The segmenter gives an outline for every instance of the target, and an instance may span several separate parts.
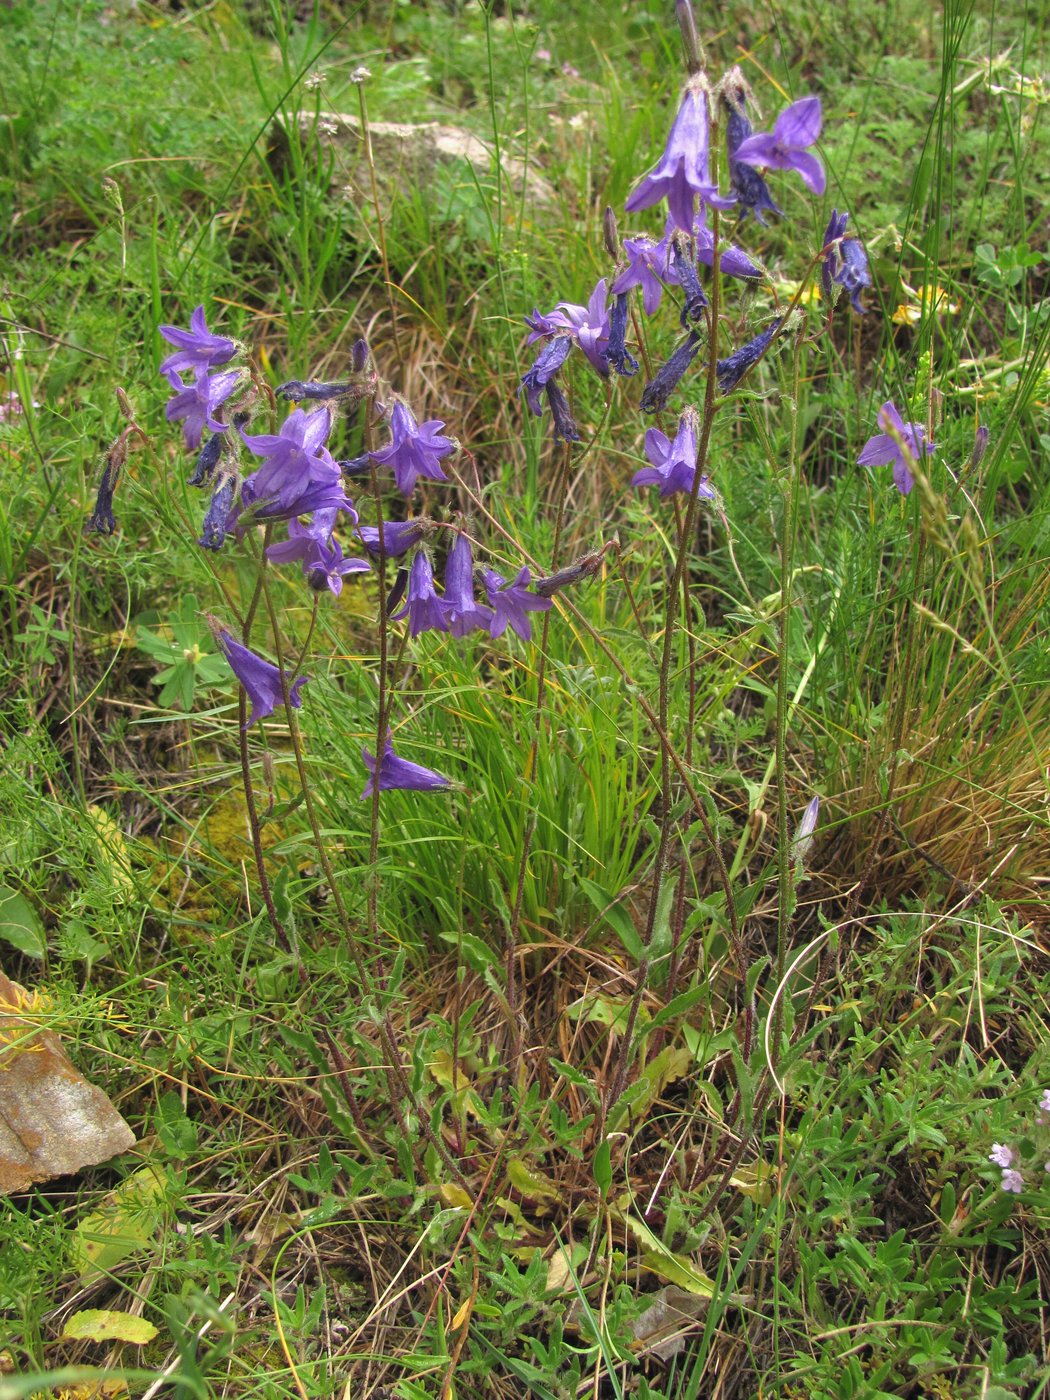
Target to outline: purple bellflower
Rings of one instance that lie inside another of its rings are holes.
[[[205,428],[214,433],[223,433],[226,425],[216,417],[217,410],[233,392],[242,377],[241,370],[233,370],[210,376],[200,367],[192,385],[185,385],[174,371],[165,372],[174,394],[166,406],[165,415],[169,422],[182,422],[185,445],[193,451],[199,447]]]
[[[703,336],[692,330],[685,340],[679,344],[644,389],[640,401],[643,412],[651,413],[661,411],[665,406],[671,394],[695,357],[703,341]]]
[[[160,372],[165,375],[190,371],[195,373],[226,364],[237,352],[237,344],[233,339],[209,333],[206,323],[203,305],[199,305],[191,315],[189,332],[171,325],[161,325],[158,329],[163,338],[176,347],[176,352],[165,359],[160,366]]]
[[[609,372],[606,352],[610,330],[610,319],[607,301],[607,282],[602,278],[596,285],[586,306],[562,301],[551,313],[543,314],[534,309],[531,317],[524,318],[531,331],[526,344],[531,344],[545,336],[557,336],[559,332],[566,332],[576,342],[595,368],[605,378]]]
[[[917,464],[923,456],[933,451],[934,443],[926,441],[925,428],[918,422],[905,423],[892,402],[887,401],[879,412],[878,421],[880,427],[893,430],[875,435],[868,440],[858,458],[858,465],[868,467],[892,464],[894,483],[902,495],[908,496],[915,482],[911,468]]]
[[[749,136],[740,142],[733,155],[734,161],[740,165],[797,171],[808,188],[816,195],[823,195],[826,185],[825,172],[818,158],[808,153],[805,148],[814,144],[820,136],[822,125],[821,101],[817,96],[806,96],[791,104],[777,117],[772,133],[761,133]]]
[[[276,497],[260,497],[254,482],[251,476],[242,484],[240,507],[237,525],[242,530],[246,525],[269,521],[290,521],[300,516],[323,510],[342,510],[356,523],[358,516],[351,499],[346,495],[340,479],[332,481],[308,482],[301,493],[284,504]]]
[[[645,451],[651,465],[638,471],[633,477],[631,484],[635,488],[650,485],[659,485],[659,498],[664,499],[676,493],[688,494],[692,491],[696,470],[698,416],[695,409],[688,408],[683,412],[673,443],[660,429],[648,429],[645,436]],[[697,495],[706,499],[714,499],[715,493],[704,475],[697,488]]]
[[[219,627],[216,631],[216,639],[226,659],[249,699],[251,708],[245,728],[272,714],[275,708],[284,703],[280,669],[265,660],[237,641],[228,630]],[[301,708],[301,687],[310,679],[306,676],[299,676],[290,687],[289,700],[293,708]]]
[[[488,631],[493,621],[493,613],[490,608],[475,602],[473,584],[473,559],[470,541],[465,534],[459,534],[447,556],[444,584],[444,601],[449,630],[454,637],[461,639],[475,629]]]
[[[709,174],[709,135],[708,84],[701,74],[696,74],[687,83],[661,159],[633,190],[625,205],[627,212],[648,208],[666,197],[669,211],[677,227],[687,234],[692,232],[697,197],[704,204],[720,208],[730,208],[735,200],[721,197]]]
[[[330,539],[339,511],[330,507],[316,510],[311,521],[307,525],[294,518],[289,522],[287,539],[270,545],[265,552],[269,562],[277,564],[304,560],[314,552],[315,546],[324,544]]]
[[[371,454],[374,461],[392,468],[397,488],[405,496],[411,495],[418,477],[438,481],[447,481],[447,477],[439,465],[440,459],[454,451],[456,446],[453,440],[439,431],[446,426],[443,420],[428,420],[420,424],[407,405],[398,399],[392,406],[390,417],[391,444]]]
[[[531,641],[531,622],[526,613],[534,611],[548,611],[552,605],[552,599],[540,597],[528,590],[531,577],[528,567],[524,565],[512,582],[507,583],[498,572],[488,569],[482,570],[482,578],[488,599],[494,610],[489,632],[494,639],[500,637],[508,626],[526,642]]]
[[[387,558],[400,557],[429,533],[432,527],[431,521],[424,517],[418,517],[412,520],[401,522],[385,521],[382,526],[383,552]],[[379,554],[380,531],[378,526],[360,526],[357,532],[366,551],[374,556]]]
[[[832,299],[834,285],[843,286],[849,294],[853,308],[859,315],[865,312],[860,297],[861,290],[871,287],[872,281],[866,253],[860,240],[852,235],[846,236],[848,213],[833,209],[824,237],[824,260],[821,270],[821,280],[825,296]]]
[[[451,787],[451,780],[440,773],[399,757],[394,752],[391,739],[388,734],[378,769],[375,757],[368,749],[362,749],[362,758],[370,774],[369,780],[361,795],[362,799],[370,796],[377,788],[380,792],[395,789],[418,791],[436,790]]]
[[[668,230],[659,242],[645,236],[623,239],[623,247],[627,257],[627,266],[613,280],[611,291],[614,295],[620,295],[640,286],[642,290],[642,302],[645,315],[652,316],[660,306],[664,284],[674,284],[677,279],[670,265],[670,232],[674,224],[668,220]]]
[[[725,358],[718,360],[716,367],[717,382],[722,393],[729,393],[761,357],[765,352],[781,322],[781,318],[776,318],[758,335]]]
[[[746,105],[749,92],[748,87],[739,68],[733,68],[722,84],[722,98],[726,113],[726,135],[728,162],[731,184],[744,218],[750,212],[759,224],[766,226],[762,213],[763,209],[781,216],[782,211],[775,205],[764,179],[754,168],[737,160],[736,153],[740,146],[753,135],[753,128],[747,114]]]
[[[735,244],[721,249],[719,264],[721,274],[744,279],[759,279],[762,275],[761,269]],[[713,231],[708,227],[705,216],[702,214],[697,217],[694,227],[697,261],[708,267],[713,267],[715,242]]]
[[[341,476],[338,466],[325,445],[331,428],[332,419],[328,408],[311,413],[297,408],[286,418],[277,435],[240,433],[252,454],[263,459],[263,466],[246,481],[251,502],[258,503],[271,500],[282,510],[289,509],[317,488],[339,487]],[[316,507],[299,504],[293,513],[302,514]]]
[[[342,590],[344,577],[351,574],[369,572],[371,567],[365,560],[353,557],[344,557],[339,541],[332,535],[326,543],[318,543],[316,551],[303,558],[303,569],[309,587],[316,592],[328,590],[335,596],[339,596]]]
[[[409,635],[413,638],[428,630],[449,631],[449,625],[445,603],[437,593],[434,584],[432,565],[426,549],[419,549],[414,556],[409,575],[407,599],[404,607],[391,617],[390,621],[396,621],[407,615],[409,619]]]

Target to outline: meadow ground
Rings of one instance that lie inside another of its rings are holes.
[[[0,1400],[29,1396],[493,1398],[1034,1397],[1048,1392],[1050,708],[1047,52],[1041,6],[907,0],[703,6],[697,20],[712,86],[739,63],[757,132],[804,94],[822,99],[822,195],[790,168],[767,176],[779,217],[716,216],[762,274],[743,280],[701,268],[706,305],[672,274],[658,311],[631,300],[626,346],[637,375],[596,374],[583,331],[559,374],[581,441],[561,444],[518,386],[551,329],[527,347],[525,315],[587,300],[618,268],[601,226],[608,205],[622,237],[663,232],[663,207],[623,208],[664,147],[686,73],[671,3],[378,4],[12,2],[0,6],[0,626],[0,947],[6,972],[35,995],[21,1014],[58,1032],[74,1062],[121,1110],[139,1141],[126,1156],[0,1202]],[[288,411],[272,394],[286,380],[354,381],[334,405],[330,450],[342,460],[384,448],[393,392],[462,445],[406,499],[382,470],[347,477],[363,522],[425,514],[438,579],[455,540],[505,577],[584,563],[522,636],[421,631],[390,619],[397,561],[312,592],[295,562],[259,567],[272,522],[206,551],[197,544],[211,493],[186,484],[196,457],[166,414],[163,325],[187,326],[196,306],[244,348],[226,367],[253,434],[274,433]],[[690,405],[713,494],[631,485]],[[474,134],[476,156],[397,176],[387,124],[438,121]],[[270,659],[272,714],[253,724],[208,617]],[[399,755],[453,781],[364,799],[365,763],[389,723]],[[640,401],[688,330],[698,354],[655,415]],[[120,466],[112,532],[86,530],[103,472]],[[777,321],[777,333],[737,387],[724,360]],[[862,316],[821,276],[867,262]],[[94,1308],[124,1315],[80,1340],[77,1315]],[[726,190],[723,103],[711,155]],[[885,437],[891,400],[911,434]],[[301,665],[301,709],[280,703]],[[883,465],[857,464],[878,433]]]

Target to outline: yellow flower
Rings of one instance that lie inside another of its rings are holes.
[[[918,291],[903,283],[905,290],[913,300],[899,305],[890,318],[895,325],[916,325],[930,312],[951,315],[957,314],[959,310],[959,303],[952,302],[947,291],[938,285],[921,287]]]

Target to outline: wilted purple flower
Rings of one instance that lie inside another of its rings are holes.
[[[338,467],[325,445],[331,428],[331,413],[325,408],[312,413],[297,408],[286,418],[277,435],[240,433],[252,454],[263,459],[264,465],[247,480],[253,502],[272,500],[282,509],[288,508],[314,487],[337,487],[342,477]],[[311,507],[300,505],[295,514],[305,514]]]
[[[556,381],[552,379],[546,386],[547,399],[551,409],[553,425],[553,434],[555,441],[561,440],[567,443],[581,441],[581,436],[571,412],[567,398]]]
[[[879,426],[893,431],[896,437],[888,431],[875,435],[867,441],[858,458],[858,465],[868,467],[892,464],[894,483],[902,495],[909,495],[915,480],[910,468],[932,451],[935,444],[926,441],[924,426],[919,423],[905,423],[894,405],[888,401],[883,406],[878,415]]]
[[[690,332],[687,338],[679,345],[645,388],[641,397],[641,407],[644,412],[657,412],[665,407],[668,399],[696,355],[702,342],[702,336],[696,332]]]
[[[726,113],[726,134],[728,163],[732,189],[738,198],[738,206],[744,217],[750,212],[761,225],[767,224],[761,212],[766,210],[779,215],[783,213],[774,203],[764,179],[754,168],[737,160],[736,153],[742,143],[753,135],[753,129],[746,110],[749,89],[739,68],[734,67],[722,83],[722,98]]]
[[[834,208],[824,236],[823,250],[824,260],[821,269],[821,280],[825,296],[831,299],[833,286],[840,285],[847,290],[854,310],[859,314],[865,313],[860,298],[861,291],[873,284],[866,254],[860,239],[845,234],[849,216],[847,212],[839,213]]]
[[[626,293],[620,293],[615,296],[610,318],[610,334],[606,353],[608,362],[622,376],[632,376],[638,372],[638,361],[626,350],[626,334],[628,319],[628,297]]]
[[[765,352],[780,324],[780,318],[776,318],[758,335],[727,357],[719,360],[716,367],[717,380],[722,393],[729,393]]]
[[[772,133],[753,134],[741,141],[734,153],[735,162],[742,165],[797,171],[809,189],[816,195],[823,195],[826,185],[825,172],[819,160],[806,152],[805,148],[814,144],[820,136],[822,125],[821,101],[818,97],[808,96],[797,100],[781,112],[777,118]]]
[[[531,639],[531,622],[526,613],[533,611],[547,611],[552,605],[552,599],[538,596],[527,589],[532,577],[527,566],[521,569],[514,580],[508,584],[498,572],[488,569],[482,571],[482,578],[488,599],[493,609],[493,617],[490,626],[490,633],[493,638],[500,637],[509,625],[526,643]]]
[[[199,487],[205,485],[209,480],[217,466],[225,439],[225,430],[211,434],[201,447],[191,477],[187,480],[188,485]]]
[[[203,522],[202,533],[198,543],[205,549],[215,551],[221,549],[226,537],[229,520],[234,504],[238,482],[236,475],[231,473],[222,475],[216,483],[211,500]]]
[[[280,668],[268,662],[234,639],[227,629],[213,627],[219,646],[250,701],[251,709],[245,728],[272,714],[276,706],[284,704]],[[299,676],[290,687],[289,700],[293,708],[301,708],[301,687],[310,679],[306,676]]]
[[[419,549],[413,559],[409,576],[407,600],[404,607],[390,618],[391,622],[399,620],[407,614],[409,621],[409,635],[414,638],[426,630],[449,631],[449,624],[446,614],[446,605],[435,589],[431,561],[425,549]]]
[[[1020,1194],[1024,1189],[1025,1184],[1023,1176],[1019,1170],[1013,1169],[1007,1169],[1002,1172],[1001,1186],[1002,1190],[1009,1193]]]
[[[493,617],[492,610],[475,602],[473,584],[473,561],[471,544],[467,536],[461,533],[457,537],[447,557],[444,581],[444,601],[449,630],[454,637],[461,639],[474,629],[489,630]]]
[[[95,506],[86,526],[88,533],[113,534],[116,528],[115,518],[113,512],[113,500],[115,488],[120,474],[120,468],[107,459],[103,468],[97,491]]]
[[[673,443],[660,429],[648,429],[645,435],[645,451],[651,465],[638,471],[632,478],[631,485],[635,488],[654,484],[660,486],[659,495],[662,500],[677,492],[687,494],[692,491],[696,470],[698,418],[695,408],[686,408],[681,417]],[[704,476],[696,491],[700,498],[713,499],[716,494]]]
[[[687,234],[692,232],[697,197],[704,203],[720,208],[730,208],[734,201],[720,196],[709,174],[709,133],[708,86],[702,75],[697,73],[687,83],[661,159],[639,183],[626,201],[625,209],[630,212],[650,207],[666,197],[671,215],[677,227]]]
[[[438,481],[447,481],[447,477],[439,465],[440,459],[455,450],[456,444],[448,437],[439,432],[446,424],[441,420],[428,420],[420,424],[406,404],[398,399],[393,405],[390,416],[391,444],[371,454],[375,462],[392,467],[398,490],[407,495],[411,495],[418,477]]]
[[[362,749],[363,761],[371,776],[361,795],[362,799],[371,795],[376,788],[380,791],[398,789],[418,791],[435,790],[451,786],[451,779],[436,771],[400,758],[394,752],[391,739],[388,735],[382,757],[377,768],[375,757],[368,749]]]
[[[219,407],[233,392],[242,376],[238,369],[211,376],[203,369],[198,369],[193,385],[185,385],[175,372],[165,374],[175,393],[166,406],[165,415],[169,422],[182,422],[185,444],[190,450],[198,448],[206,426],[212,432],[223,433],[225,425],[215,417]]]
[[[282,504],[277,497],[259,496],[253,475],[243,483],[237,524],[239,529],[250,523],[290,521],[300,516],[327,510],[344,511],[355,524],[359,516],[351,499],[346,495],[340,479],[330,481],[308,482],[301,494]]]
[[[695,324],[703,320],[703,311],[709,303],[700,282],[697,267],[685,245],[685,241],[680,234],[671,239],[671,267],[684,294],[684,300],[680,315],[680,323],[684,329],[691,323]]]
[[[523,377],[519,393],[524,391],[531,411],[537,416],[542,416],[542,392],[552,380],[565,361],[572,349],[573,341],[570,336],[562,334],[556,336],[545,345],[530,368]]]
[[[210,333],[207,328],[203,305],[199,305],[191,315],[189,332],[171,325],[161,325],[158,329],[163,338],[177,347],[176,353],[167,357],[160,365],[160,372],[165,375],[187,371],[200,372],[226,363],[236,354],[237,346],[235,340]]]
[[[719,260],[719,266],[721,274],[743,279],[756,279],[762,276],[761,270],[737,245],[731,245],[722,249]],[[697,218],[694,225],[694,233],[697,261],[708,267],[713,267],[715,245],[714,234],[707,224],[705,214],[701,213]]]
[[[424,516],[412,520],[401,522],[384,522],[382,527],[383,551],[387,558],[399,557],[416,544],[432,529],[432,523]],[[379,526],[360,526],[357,532],[365,548],[370,554],[379,555]]]
[[[304,560],[313,553],[316,546],[324,544],[331,537],[338,515],[338,510],[329,508],[316,510],[311,521],[306,523],[294,518],[289,521],[287,539],[270,545],[266,550],[266,559],[272,563],[278,564]]]
[[[670,266],[670,234],[666,232],[659,243],[648,237],[625,238],[622,244],[628,260],[628,266],[617,275],[612,284],[611,290],[614,295],[625,293],[638,286],[642,289],[643,310],[647,316],[653,315],[660,305],[664,284],[676,283],[677,279]],[[670,220],[667,229],[674,228]]]

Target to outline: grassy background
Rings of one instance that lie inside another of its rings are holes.
[[[563,558],[617,536],[622,552],[552,620],[537,783],[527,781],[537,685],[537,648],[421,638],[397,700],[398,747],[463,783],[450,797],[383,799],[382,947],[369,949],[416,1095],[464,1168],[473,1216],[437,1162],[407,1150],[419,1123],[391,1115],[373,1002],[356,982],[301,811],[266,825],[268,857],[314,982],[305,997],[259,906],[238,783],[233,686],[188,661],[178,694],[155,681],[170,654],[211,647],[200,612],[246,584],[233,556],[207,557],[192,544],[200,511],[180,444],[164,422],[158,327],[206,303],[210,322],[243,339],[271,379],[339,376],[356,336],[367,333],[383,375],[426,417],[442,417],[474,456],[487,509],[527,557],[550,559],[560,458],[516,399],[525,312],[585,298],[609,267],[599,228],[662,146],[681,68],[670,5],[534,6],[217,4],[204,6],[80,3],[0,6],[0,400],[4,966],[48,996],[44,1017],[141,1138],[135,1155],[4,1202],[0,1273],[0,1395],[98,1393],[82,1368],[107,1364],[132,1390],[189,1396],[922,1396],[1035,1396],[1046,1391],[1047,1188],[1006,1196],[986,1158],[992,1141],[1027,1142],[1050,1067],[1047,1045],[1047,474],[1046,52],[1035,9],[959,3],[753,5],[700,16],[712,71],[741,62],[769,119],[791,95],[820,92],[829,193],[819,207],[788,179],[776,185],[787,218],[740,234],[773,274],[757,292],[728,291],[727,344],[743,341],[801,276],[836,205],[867,242],[875,283],[863,320],[812,302],[798,395],[803,483],[788,650],[792,819],[819,792],[822,817],[791,930],[791,958],[822,938],[824,982],[808,1007],[814,960],[803,961],[778,1000],[796,1037],[778,1065],[785,1093],[761,1110],[762,1055],[742,1064],[722,893],[698,833],[681,876],[683,953],[669,1010],[666,965],[678,914],[662,906],[627,1098],[614,1116],[607,1164],[590,1136],[637,970],[657,818],[656,744],[638,700],[651,699],[674,532],[671,511],[628,491],[645,429],[626,381],[610,403],[577,365],[569,387],[587,445],[571,468]],[[789,351],[716,424],[711,463],[725,513],[703,527],[689,581],[703,616],[676,656],[675,738],[685,746],[689,657],[699,677],[691,756],[747,922],[762,1031],[775,1013],[776,799],[771,777]],[[363,925],[369,825],[360,750],[374,724],[374,589],[353,584],[320,615],[302,718],[307,754],[344,900]],[[385,221],[396,338],[372,210],[342,194],[325,152],[322,112],[358,110],[352,71],[364,63],[371,119],[451,121],[536,163],[554,196],[542,204],[467,169],[400,196]],[[905,501],[854,462],[886,397],[935,429],[929,491]],[[502,956],[524,831],[535,821],[522,910],[528,1050],[521,1077],[509,1076]],[[102,452],[120,429],[119,384],[148,434],[117,493],[118,534],[84,537]],[[59,1341],[68,1315],[87,1306],[139,1311],[160,1329],[144,1349]],[[346,1045],[360,1121],[350,1113],[314,1036],[323,1015]],[[277,725],[252,743],[269,751],[276,800],[294,790],[287,738]],[[302,638],[310,613],[294,570],[277,580],[282,625]],[[678,1307],[675,1354],[657,1355],[651,1306]],[[646,330],[654,361],[675,341],[670,313]],[[976,424],[992,431],[984,461],[968,466]],[[605,638],[631,677],[626,684],[585,624]],[[101,1261],[83,1251],[109,1230]]]

